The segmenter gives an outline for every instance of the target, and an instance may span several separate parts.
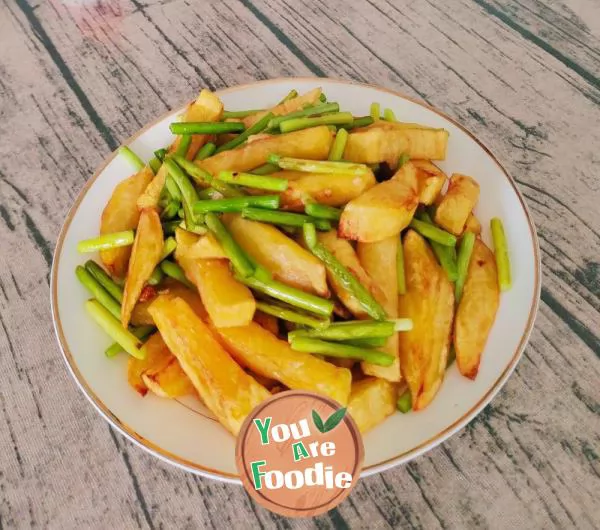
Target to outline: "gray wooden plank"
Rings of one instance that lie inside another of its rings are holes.
[[[566,5],[558,3],[548,5],[539,1],[517,2],[489,2],[485,0],[475,0],[485,11],[561,62],[576,75],[582,78],[595,88],[600,88],[598,42],[588,27],[588,21],[594,21],[600,14],[598,7],[591,4],[579,10],[579,14],[572,12]]]
[[[87,527],[144,528],[250,527],[269,528],[501,528],[598,527],[600,516],[594,502],[600,471],[598,456],[600,397],[598,389],[599,227],[594,145],[598,144],[598,45],[597,4],[589,1],[547,5],[536,1],[435,3],[422,0],[406,5],[384,0],[356,1],[350,10],[342,1],[254,0],[194,3],[183,0],[122,3],[115,1],[28,4],[25,0],[0,3],[0,117],[0,241],[14,252],[0,254],[0,373],[4,374],[0,398],[0,447],[4,448],[0,470],[0,520],[2,527],[74,528]],[[199,479],[160,464],[107,428],[71,383],[54,342],[48,305],[48,266],[59,225],[79,188],[106,154],[148,120],[190,98],[202,85],[214,88],[282,75],[305,75],[311,73],[378,83],[427,100],[465,124],[498,154],[525,192],[539,229],[544,261],[544,301],[530,347],[505,389],[468,429],[408,466],[365,479],[338,509],[313,521],[287,520],[255,506],[240,488]]]

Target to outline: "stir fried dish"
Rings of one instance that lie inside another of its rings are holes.
[[[446,159],[449,131],[398,120],[393,111],[372,103],[369,114],[360,117],[343,110],[317,88],[301,95],[294,90],[271,108],[241,111],[227,110],[216,94],[204,89],[170,127],[175,141],[156,151],[147,164],[127,147],[119,149],[136,170],[116,186],[99,219],[99,236],[79,243],[78,250],[99,256],[76,268],[76,275],[92,297],[84,304],[90,316],[115,341],[105,352],[107,357],[128,354],[127,379],[131,388],[142,396],[150,392],[167,399],[195,395],[234,436],[251,410],[273,393],[288,389],[305,389],[329,396],[346,408],[364,433],[395,412],[421,411],[432,402],[442,385],[447,368],[453,361],[464,378],[475,379],[500,301],[500,292],[511,288],[510,263],[502,221],[492,218],[493,250],[484,243],[475,209],[481,192],[476,177],[457,173],[448,176],[434,162]]]

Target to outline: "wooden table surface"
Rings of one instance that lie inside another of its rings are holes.
[[[600,181],[598,177],[600,136],[600,3],[596,0],[463,0],[443,1],[244,0],[240,1],[144,0],[1,0],[0,5],[0,479],[0,529],[19,528],[283,528],[600,528],[600,325]],[[292,520],[274,516],[254,504],[242,488],[202,479],[160,463],[111,430],[83,397],[68,374],[54,337],[49,304],[49,273],[56,237],[69,207],[92,172],[119,143],[155,117],[193,97],[201,87],[219,88],[262,79],[298,75],[330,76],[383,85],[426,101],[456,118],[488,144],[516,179],[537,223],[543,258],[542,303],[530,344],[509,383],[477,419],[452,439],[410,464],[361,481],[349,499],[328,514],[312,520]]]

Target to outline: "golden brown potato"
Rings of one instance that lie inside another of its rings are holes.
[[[477,235],[481,235],[481,224],[477,217],[472,213],[468,217],[464,228],[464,232],[471,232]]]
[[[183,229],[178,227],[176,228],[174,233],[177,245],[176,248],[176,255],[182,258],[187,258],[194,259],[197,257],[189,255],[192,248],[194,247],[201,237],[201,236],[189,231]]]
[[[324,174],[290,171],[280,171],[271,176],[288,179],[289,183],[288,189],[281,194],[281,205],[291,210],[303,211],[307,199],[312,199],[318,203],[336,207],[344,205],[351,200],[357,197],[376,184],[375,177],[371,171],[359,176],[353,175]]]
[[[479,198],[479,185],[473,178],[465,175],[457,174],[453,174],[450,179],[448,190],[437,206],[434,219],[436,223],[442,228],[455,235],[460,235],[463,231],[466,222],[477,202]]]
[[[290,389],[306,389],[328,396],[343,404],[347,403],[351,384],[351,372],[344,368],[339,368],[308,353],[293,351],[287,342],[280,339],[254,322],[247,326],[223,328],[219,329],[218,333],[224,341],[229,352],[242,365],[263,376],[278,380]]]
[[[208,90],[203,89],[196,101],[189,106],[184,116],[182,121],[193,122],[193,121],[208,122],[215,122],[221,120],[223,109],[223,105],[219,98]],[[168,172],[165,166],[162,166],[148,185],[142,195],[138,198],[137,203],[138,209],[151,208],[156,208],[158,204],[162,190],[164,186]],[[192,135],[192,140],[186,156],[187,160],[193,160],[199,149],[212,137],[209,135]],[[177,136],[174,142],[168,149],[169,153],[175,152],[179,144],[181,137]]]
[[[413,410],[422,410],[433,400],[440,388],[446,372],[450,345],[450,336],[454,314],[454,288],[452,283],[447,279],[447,275],[442,271],[439,281],[437,293],[437,305],[434,312],[434,318],[431,329],[431,355],[423,376],[423,384],[421,392],[413,406]]]
[[[215,338],[208,327],[182,299],[159,296],[153,303],[149,310],[165,342],[171,351],[177,358],[184,371],[190,379],[198,393],[206,405],[232,434],[237,435],[246,416],[261,402],[270,396],[270,392],[250,376],[234,361]]]
[[[149,370],[142,375],[142,379],[149,390],[160,397],[171,398],[175,398],[183,396],[197,394],[190,380],[181,367],[177,359],[172,355],[169,363],[159,371]]]
[[[129,385],[143,396],[147,393],[148,389],[142,378],[143,373],[149,368],[157,365],[161,367],[167,364],[170,353],[161,337],[160,333],[155,333],[147,340],[143,347],[147,356],[142,360],[129,356],[128,361],[128,371],[127,376]]]
[[[197,291],[189,288],[180,282],[171,278],[166,277],[156,289],[156,296],[143,302],[139,301],[134,308],[131,317],[131,324],[135,326],[148,325],[154,325],[154,322],[148,310],[149,307],[156,297],[162,294],[181,298],[202,318],[206,318],[207,314]]]
[[[408,162],[389,180],[376,185],[357,198],[350,201],[343,210],[338,229],[341,237],[364,242],[376,242],[398,234],[409,224],[418,205],[418,189],[415,166]]]
[[[225,259],[226,256],[220,244],[210,232],[203,235],[199,235],[180,228],[175,229],[175,236],[177,243],[177,257],[187,259],[197,259],[201,258],[212,259]]]
[[[327,158],[333,139],[333,134],[326,125],[284,134],[276,135],[250,142],[236,149],[223,152],[196,163],[201,167],[213,175],[215,175],[224,170],[239,171],[248,171],[267,163],[267,158],[271,153],[276,153],[282,156],[323,160]]]
[[[412,162],[416,169],[416,173],[418,184],[419,202],[423,204],[432,205],[440,194],[447,177],[444,172],[428,160],[413,160]]]
[[[381,241],[373,243],[357,243],[357,254],[360,262],[366,272],[378,288],[373,293],[375,298],[383,307],[389,318],[396,318],[398,314],[398,277],[396,261],[400,237],[392,236]],[[385,346],[380,349],[394,356],[395,360],[392,365],[385,367],[365,362],[361,363],[362,369],[365,374],[374,376],[398,383],[401,379],[400,362],[398,348],[398,333],[394,333],[387,341]]]
[[[207,233],[202,235],[193,249],[190,255],[190,259],[195,257],[202,258],[223,259],[227,257],[221,245],[212,233]]]
[[[198,254],[198,257],[203,258],[226,258],[226,255],[221,245],[212,233],[209,232],[201,237],[195,249]]]
[[[403,243],[407,292],[399,297],[399,317],[413,319],[413,330],[399,333],[399,346],[402,374],[408,385],[412,396],[413,410],[421,410],[431,401],[439,389],[444,376],[449,348],[450,333],[454,308],[454,293],[452,285],[438,263],[432,251],[424,239],[413,230],[408,230]]]
[[[176,260],[181,266],[186,276],[197,288],[205,308],[216,327],[247,325],[253,318],[256,306],[255,300],[250,290],[234,278],[229,266],[229,262],[224,259],[198,259],[189,257],[197,247],[198,243],[195,235],[183,230],[176,230],[176,236],[178,244],[175,254]]]
[[[188,267],[196,268],[192,273],[203,303],[213,323],[217,327],[245,326],[252,321],[256,307],[256,302],[249,288],[236,280],[230,270],[228,261],[220,259],[196,259],[191,261]]]
[[[348,402],[348,412],[352,417],[360,431],[363,434],[382,422],[388,417],[393,414],[396,408],[397,394],[397,387],[387,380],[370,377],[353,383],[349,401]]]
[[[372,243],[363,243],[359,242],[356,247],[356,253],[360,263],[373,282],[375,286],[373,293],[377,300],[384,308],[390,318],[396,318],[397,314],[398,281],[396,260],[400,238],[396,236],[392,236],[383,240]]]
[[[216,122],[221,121],[223,112],[223,105],[220,99],[209,90],[203,89],[196,100],[189,105],[181,121],[186,122]],[[186,155],[187,160],[193,160],[199,150],[211,137],[211,135],[197,135],[192,135],[191,142]],[[175,152],[179,145],[182,136],[177,136],[175,140],[169,149],[170,153]]]
[[[291,286],[322,296],[328,296],[328,289],[326,281],[325,268],[322,262],[272,225],[244,219],[239,215],[234,214],[222,217],[236,242],[256,261],[271,272],[274,278]]]
[[[295,111],[302,110],[305,106],[317,104],[322,92],[321,88],[315,88],[305,94],[296,97],[285,102],[281,103],[266,111],[251,115],[243,119],[244,124],[247,129],[265,116],[269,112],[276,116],[283,116]]]
[[[470,262],[466,280],[457,310],[454,328],[454,343],[457,364],[461,374],[474,380],[477,374],[482,353],[498,309],[500,296],[495,258],[492,252],[480,239],[476,239]]]
[[[352,245],[346,240],[338,238],[335,230],[317,233],[319,242],[337,258],[359,281],[362,285],[366,288],[378,299],[382,296],[376,284],[362,266]],[[330,284],[337,297],[350,311],[357,318],[369,318],[368,314],[353,294],[348,291],[334,274],[327,270],[327,277]]]
[[[139,220],[140,214],[136,204],[138,199],[153,178],[152,169],[145,167],[137,173],[127,178],[116,186],[102,213],[100,228],[100,234],[105,234],[135,229]],[[124,278],[126,273],[131,253],[131,246],[100,251],[100,258],[110,274],[117,278]]]
[[[124,289],[121,311],[121,324],[126,328],[129,324],[133,309],[136,304],[144,286],[159,262],[163,246],[163,231],[158,213],[153,209],[144,209],[141,213],[134,242]]]
[[[156,297],[150,299],[143,302],[138,301],[133,310],[131,315],[130,322],[132,326],[155,325],[148,311],[149,306]]]
[[[247,140],[247,144],[258,141],[266,139],[272,138],[272,135],[267,133],[258,133],[260,134],[256,134],[249,136]]]
[[[157,208],[160,199],[160,195],[165,184],[167,175],[167,168],[163,165],[148,184],[142,194],[137,198],[137,208],[140,210],[153,208]]]
[[[369,127],[359,129],[349,135],[343,158],[347,161],[370,164],[386,162],[392,167],[397,167],[399,156],[406,153],[412,159],[441,160],[445,159],[448,139],[448,131],[441,129],[426,128],[412,124],[404,124],[379,121]]]
[[[177,360],[169,350],[159,333],[154,333],[146,342],[143,347],[146,357],[142,360],[134,358],[130,356],[128,362],[128,382],[135,390],[143,396],[150,390],[159,396],[172,398],[195,393],[192,384],[181,368]]]

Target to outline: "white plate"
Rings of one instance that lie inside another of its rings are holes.
[[[481,185],[481,196],[476,212],[483,225],[483,238],[489,243],[489,220],[496,215],[503,219],[511,252],[513,288],[501,296],[501,305],[485,350],[477,379],[470,381],[460,376],[455,366],[451,367],[439,394],[427,409],[419,413],[395,414],[365,436],[364,476],[407,462],[442,442],[469,422],[503,386],[519,359],[533,326],[540,293],[540,265],[538,244],[532,219],[514,182],[491,153],[466,130],[436,110],[385,89],[333,80],[310,78],[289,78],[262,82],[219,91],[227,109],[263,108],[273,104],[294,87],[301,93],[321,85],[329,100],[358,115],[368,115],[370,102],[379,101],[382,109],[390,107],[401,120],[447,129],[450,133],[447,160],[439,164],[446,173],[458,172],[474,176]],[[128,386],[126,378],[126,355],[108,360],[103,353],[110,341],[85,313],[83,305],[88,295],[75,277],[74,268],[90,257],[77,254],[76,242],[97,235],[101,212],[116,184],[132,172],[127,162],[113,153],[85,186],[68,215],[57,242],[52,271],[52,306],[55,330],[68,367],[83,392],[104,418],[130,440],[157,457],[191,472],[239,484],[234,459],[234,439],[194,401],[178,402],[147,395],[144,399]],[[154,150],[168,144],[173,138],[167,126],[182,109],[177,109],[137,133],[126,143],[146,161]]]

